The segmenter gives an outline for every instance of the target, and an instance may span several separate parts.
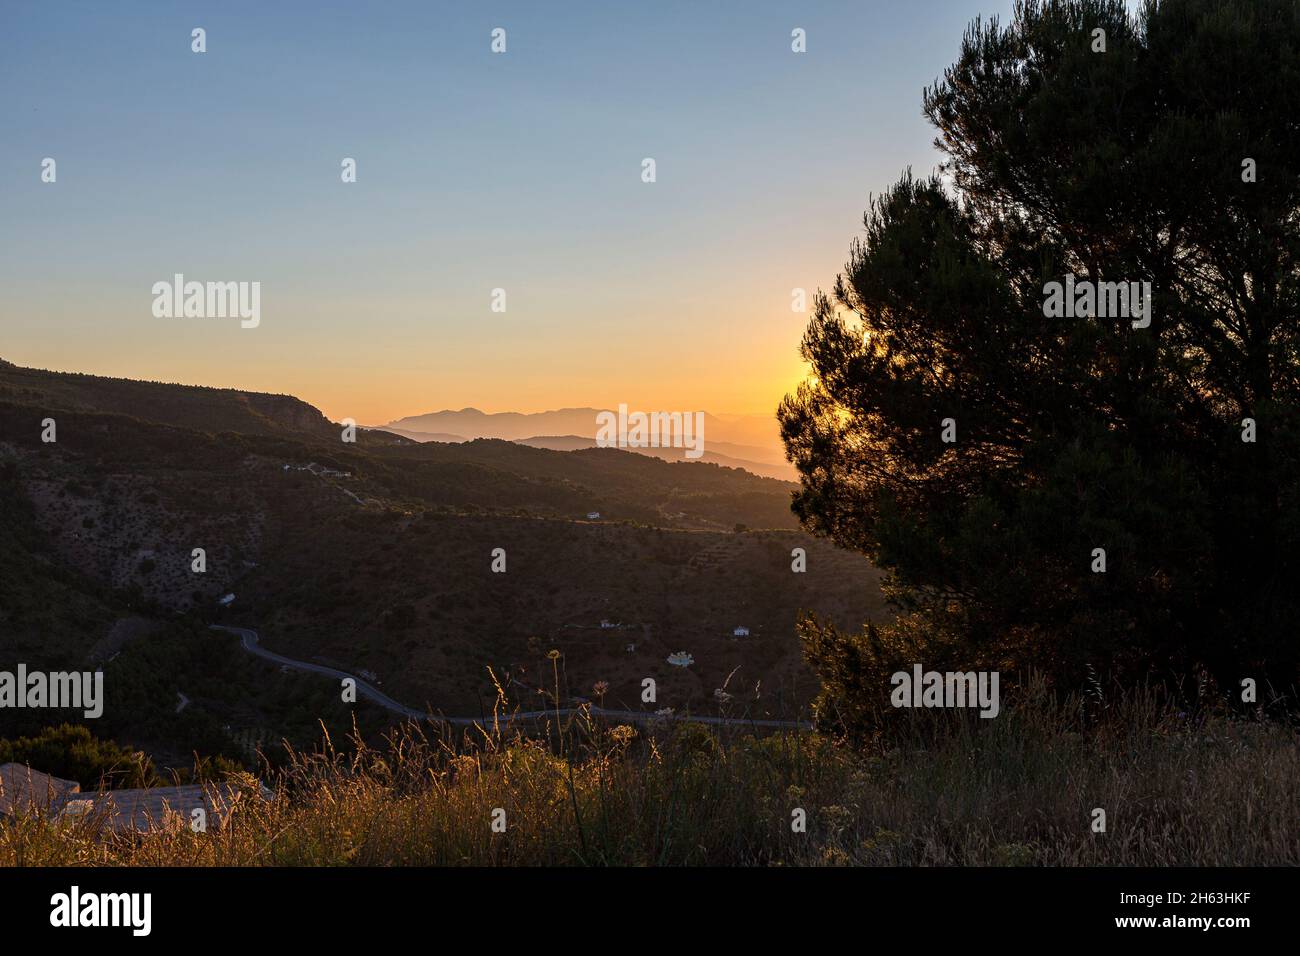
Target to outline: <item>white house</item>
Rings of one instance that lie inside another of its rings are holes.
[[[748,627],[744,626],[737,626],[733,631],[733,637],[746,637],[750,635],[750,631]]]
[[[592,511],[587,514],[587,519],[593,521],[601,519],[601,513],[597,511]]]

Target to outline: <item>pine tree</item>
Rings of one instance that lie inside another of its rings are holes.
[[[1009,23],[975,21],[966,33],[958,60],[923,97],[946,161],[927,179],[907,175],[871,204],[844,270],[829,294],[820,294],[801,348],[813,374],[779,409],[783,438],[802,478],[793,509],[807,528],[868,555],[889,572],[889,591],[904,611],[894,624],[850,636],[813,621],[804,628],[808,655],[824,674],[823,712],[860,713],[874,704],[849,697],[888,693],[887,673],[912,663],[1043,671],[1062,688],[1077,687],[1092,670],[1128,682],[1210,673],[1224,689],[1250,675],[1283,691],[1296,685],[1300,626],[1300,479],[1300,4],[1292,0],[1161,0],[1131,15],[1118,0],[1020,3]],[[1149,322],[1135,316],[1045,315],[1048,283],[1150,283]]]

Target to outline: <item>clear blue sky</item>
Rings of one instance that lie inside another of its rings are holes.
[[[532,410],[571,404],[768,412],[801,374],[796,350],[805,318],[789,312],[791,287],[829,287],[856,233],[869,194],[889,187],[907,165],[928,172],[938,160],[920,110],[921,92],[956,56],[964,27],[978,14],[1008,14],[1011,0],[858,0],[854,2],[394,2],[346,3],[4,1],[0,22],[0,356],[25,365],[290,392],[316,403],[332,416],[375,422],[443,407]],[[249,331],[225,320],[163,320],[152,316],[150,286],[179,271],[194,279],[262,281],[262,325]],[[58,183],[40,183],[40,162],[47,155],[58,162]],[[342,157],[358,160],[358,183],[340,183]],[[508,313],[488,311],[494,287],[507,288]],[[491,54],[489,32],[508,30],[508,53]],[[656,158],[658,183],[640,182],[641,158]],[[190,52],[190,30],[207,30],[207,54]],[[807,30],[808,53],[789,51],[794,27]]]

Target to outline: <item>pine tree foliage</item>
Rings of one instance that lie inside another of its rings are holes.
[[[813,373],[779,408],[784,441],[803,481],[793,509],[807,528],[867,554],[889,571],[891,593],[904,611],[894,624],[852,636],[812,621],[803,630],[809,656],[825,680],[821,711],[860,715],[888,697],[888,672],[912,665],[1040,669],[1062,687],[1078,687],[1092,671],[1131,682],[1209,674],[1224,688],[1249,675],[1282,691],[1296,685],[1300,643],[1300,111],[1300,4],[1292,0],[1161,0],[1132,11],[1114,0],[1019,3],[1009,23],[977,21],[967,30],[958,60],[923,97],[946,162],[929,178],[907,175],[869,205],[862,234],[829,294],[820,294],[801,349]],[[1081,282],[1150,282],[1150,319],[1045,316],[1045,285],[1069,275]],[[1094,549],[1105,549],[1105,572],[1095,571]],[[947,418],[956,440],[942,440]]]

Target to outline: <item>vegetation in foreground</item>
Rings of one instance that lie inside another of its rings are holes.
[[[58,820],[32,815],[0,824],[0,865],[284,866],[375,865],[1300,865],[1300,754],[1293,729],[1282,723],[1185,714],[1162,706],[1154,693],[1133,693],[1113,702],[1057,701],[1033,680],[995,721],[955,712],[899,712],[892,736],[858,752],[819,734],[722,735],[694,723],[636,729],[577,719],[553,728],[550,741],[502,729],[454,745],[411,725],[394,733],[383,748],[326,739],[314,753],[293,753],[283,769],[267,772],[273,798],[259,800],[253,778],[222,828],[197,835],[178,817],[170,826],[142,835],[103,835],[93,819]],[[1093,832],[1096,808],[1106,810],[1106,832]],[[495,809],[505,812],[505,832],[492,831]],[[794,832],[796,810],[806,813],[806,832]]]

